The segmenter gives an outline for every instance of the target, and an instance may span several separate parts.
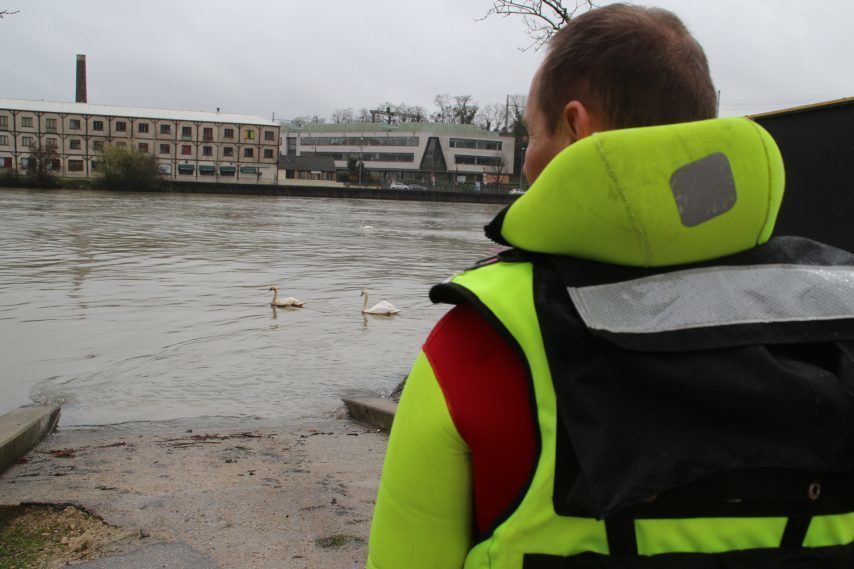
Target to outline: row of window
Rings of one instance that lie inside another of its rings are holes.
[[[128,121],[116,120],[113,124],[115,132],[128,132]],[[202,127],[202,139],[211,142],[214,138],[214,129],[210,127]],[[57,118],[46,118],[45,123],[45,131],[57,131]],[[106,121],[100,120],[92,120],[92,131],[99,132],[104,131]],[[144,122],[136,123],[137,133],[146,134],[150,132],[150,123]],[[193,126],[182,126],[180,137],[185,138],[193,138]],[[69,122],[69,130],[82,130],[82,120],[71,118]],[[160,124],[159,131],[160,135],[172,135],[172,124]],[[256,131],[252,129],[244,129],[243,134],[244,140],[256,140]],[[276,131],[266,129],[263,133],[265,141],[276,141]],[[33,117],[21,117],[21,127],[33,128]],[[235,138],[235,128],[223,128],[222,138]],[[8,117],[3,114],[0,118],[0,129],[8,129]]]
[[[451,138],[450,141],[450,147],[453,148],[473,149],[482,150],[502,150],[502,141],[469,139]]]
[[[340,153],[332,152],[303,152],[301,156],[315,156],[328,157],[338,161],[346,161],[352,158],[366,162],[414,162],[414,154],[410,153],[363,153],[353,152],[349,153],[345,152]],[[499,167],[504,164],[503,157],[499,156],[495,157],[483,156],[459,155],[455,155],[455,163],[459,165],[470,165]]]
[[[21,145],[24,147],[29,147],[34,145],[36,140],[34,136],[25,135],[21,137]],[[45,145],[48,147],[57,147],[59,141],[55,138],[45,138]],[[8,135],[0,135],[0,146],[10,146],[10,139]]]
[[[415,158],[413,153],[380,153],[338,152],[302,152],[301,156],[309,156],[328,157],[338,161],[346,161],[352,158],[366,162],[414,162]]]
[[[85,163],[84,159],[68,159],[67,164],[67,172],[84,172]],[[191,175],[195,173],[196,166],[192,164],[177,164],[177,172],[181,175]],[[198,165],[198,172],[200,176],[215,175],[217,171],[217,167],[213,165]],[[235,165],[219,165],[219,172],[220,176],[234,176],[238,169]],[[244,165],[239,167],[239,172],[243,174],[259,174],[259,169],[255,166]],[[12,169],[12,157],[0,157],[0,169]],[[61,160],[54,159],[48,165],[48,170],[61,170]],[[172,170],[171,164],[159,164],[159,170],[161,174],[171,174]],[[98,171],[100,162],[92,159],[90,166],[93,172]],[[27,169],[29,158],[21,158],[21,168]]]
[[[214,146],[204,144],[201,148],[201,156],[214,156]],[[82,141],[78,139],[69,139],[69,150],[82,150]],[[35,138],[31,136],[21,136],[22,147],[29,147],[35,145]],[[180,155],[187,156],[193,154],[193,145],[180,145]],[[275,159],[275,149],[266,147],[263,151],[263,159]],[[243,152],[243,158],[255,158],[254,147],[244,147]],[[159,154],[171,154],[171,144],[164,143],[159,145]],[[234,147],[222,147],[222,156],[231,158],[235,153]],[[149,143],[141,142],[136,145],[139,151],[148,153],[150,149]],[[103,150],[104,142],[96,139],[93,143],[93,150],[99,152]],[[9,146],[9,137],[6,135],[0,135],[0,146]],[[45,142],[47,147],[57,147],[57,139],[47,138]],[[122,141],[114,141],[115,146],[126,148],[128,143]]]
[[[217,172],[216,166],[212,165],[198,165],[198,174],[201,176],[214,176]],[[177,164],[177,173],[180,175],[194,175],[196,167],[192,164]],[[232,165],[220,165],[219,170],[220,176],[234,176],[238,168]],[[260,171],[256,166],[239,166],[239,171],[242,174],[253,174],[260,175]],[[171,174],[171,165],[165,164],[160,164],[160,172],[163,174]]]
[[[301,146],[402,146],[418,147],[419,143],[419,137],[357,137],[352,136],[348,137],[303,137],[299,139]]]
[[[503,157],[500,156],[496,157],[461,155],[457,154],[455,157],[455,164],[462,165],[471,165],[486,166],[499,167],[504,165]]]

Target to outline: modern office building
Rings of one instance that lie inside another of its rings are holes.
[[[38,145],[55,147],[58,157],[51,166],[60,176],[85,178],[97,175],[100,150],[107,144],[132,148],[154,156],[163,176],[176,180],[225,182],[230,183],[277,183],[280,140],[280,124],[256,116],[230,113],[186,111],[98,105],[81,102],[54,102],[8,99],[0,99],[0,172],[11,169],[25,172],[31,146]]]
[[[411,122],[394,125],[379,123],[309,124],[299,126],[284,123],[282,127],[283,151],[284,156],[311,156],[333,158],[339,181],[387,185],[394,181],[419,184],[425,186],[445,186],[455,183],[508,183],[514,174],[514,139],[468,125]]]

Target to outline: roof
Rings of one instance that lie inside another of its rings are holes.
[[[474,136],[482,138],[500,138],[499,133],[482,129],[474,125],[430,122],[410,122],[391,125],[384,123],[360,123],[331,123],[327,124],[309,123],[302,126],[296,126],[292,124],[282,124],[283,132],[310,135],[316,133],[362,133],[375,132],[392,133],[398,135],[403,135],[427,132],[431,133]]]
[[[335,161],[330,157],[314,156],[281,156],[279,163],[280,169],[289,169],[305,171],[311,171],[332,172],[336,171]]]
[[[54,113],[128,117],[135,118],[158,119],[205,122],[250,124],[264,126],[279,127],[280,123],[266,120],[258,116],[245,114],[198,111],[190,111],[136,107],[131,107],[80,103],[10,99],[0,98],[0,109]]]
[[[821,110],[840,106],[844,106],[854,104],[854,97],[849,97],[822,102],[799,106],[773,111],[751,115],[749,118],[753,119],[792,114],[816,110]]]

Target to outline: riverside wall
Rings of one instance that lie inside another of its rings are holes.
[[[259,195],[270,195],[277,196],[364,199],[415,201],[426,201],[460,203],[509,204],[518,197],[502,192],[478,191],[408,190],[397,190],[363,187],[349,187],[282,185],[247,184],[233,185],[225,185],[221,183],[173,182],[171,186],[157,191],[188,193]]]
[[[443,189],[431,190],[396,190],[371,187],[305,185],[235,184],[172,181],[151,190],[132,190],[159,193],[227,194],[234,195],[269,195],[273,196],[387,200],[493,204],[510,204],[519,196],[510,194],[505,191],[483,190],[483,191]],[[73,180],[59,178],[54,186],[45,189],[86,189],[97,190],[102,189],[90,180]],[[40,187],[25,182],[7,184],[0,180],[0,188],[36,188]],[[120,191],[120,188],[108,190]]]

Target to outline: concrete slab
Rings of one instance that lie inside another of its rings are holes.
[[[185,543],[156,543],[140,549],[126,555],[104,558],[91,562],[74,565],[80,569],[140,569],[163,568],[200,569],[218,569],[218,565],[214,561],[198,552]]]
[[[0,416],[0,474],[8,468],[19,458],[41,441],[44,436],[53,431],[59,419],[60,411],[60,406],[34,406],[30,407],[22,407],[4,415]]]
[[[387,432],[390,430],[398,404],[394,401],[389,399],[375,398],[361,398],[357,399],[343,399],[349,414],[352,419],[360,423],[377,428]]]
[[[359,427],[348,418],[330,419],[260,426],[244,420],[229,428],[210,425],[206,420],[148,424],[131,423],[93,428],[63,428],[45,439],[27,455],[27,462],[15,464],[0,476],[0,505],[74,505],[125,531],[129,537],[103,553],[108,560],[154,543],[186,544],[224,569],[299,569],[364,567],[372,514],[388,438],[384,433]],[[148,567],[178,569],[185,565],[152,563]]]

